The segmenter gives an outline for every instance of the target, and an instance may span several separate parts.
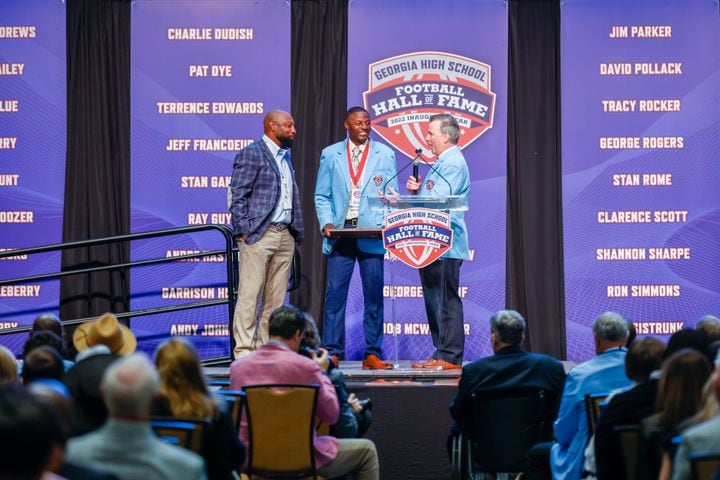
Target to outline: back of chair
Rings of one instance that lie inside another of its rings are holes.
[[[637,459],[641,426],[636,423],[631,425],[620,425],[613,427],[613,431],[617,436],[622,450],[625,475],[627,480],[635,480],[637,471]]]
[[[601,412],[601,403],[605,401],[609,394],[609,392],[598,392],[585,395],[585,403],[588,426],[588,431],[590,435],[594,435],[597,420]]]
[[[540,389],[517,389],[513,390],[477,392],[473,394],[473,415],[472,430],[469,435],[471,441],[470,460],[473,470],[484,472],[515,473],[527,471],[526,455],[532,446],[544,440],[546,405],[545,392]]]
[[[178,445],[193,451],[199,454],[203,454],[203,444],[205,431],[209,424],[208,420],[162,417],[153,417],[150,422],[151,427],[158,436],[163,437],[172,437],[177,439]]]
[[[692,466],[692,474],[694,480],[710,480],[714,478],[714,476],[720,467],[720,454],[712,454],[697,452],[691,452],[688,456]]]
[[[221,395],[227,401],[228,409],[232,417],[233,423],[238,431],[239,431],[240,422],[242,414],[242,410],[245,402],[245,394],[243,391],[233,390],[219,390],[214,393]]]
[[[246,397],[246,411],[249,438],[248,473],[268,477],[277,476],[282,472],[283,478],[302,477],[316,474],[313,439],[315,413],[318,391],[318,385],[298,385],[275,384],[271,385],[257,385],[243,387]]]
[[[330,425],[327,423],[325,423],[316,418],[315,423],[316,435],[319,436],[329,436],[330,434]]]
[[[208,378],[208,385],[211,389],[215,390],[228,389],[230,388],[230,380],[227,378]]]

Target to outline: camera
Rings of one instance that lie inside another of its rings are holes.
[[[370,410],[372,410],[372,403],[370,399],[369,398],[366,398],[362,399],[358,399],[358,403],[362,408],[363,411]]]
[[[310,346],[304,345],[305,346],[301,346],[298,352],[300,354],[307,357],[312,359],[313,357],[311,352],[315,352],[315,353],[318,357],[321,353],[317,350],[311,348]]]

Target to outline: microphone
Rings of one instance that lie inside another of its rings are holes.
[[[418,162],[417,162],[420,157],[422,153],[422,149],[416,149],[415,151],[416,155],[413,159],[399,170],[391,177],[387,180],[383,186],[382,193],[384,197],[388,184],[393,180],[399,176],[399,174],[412,164],[413,166],[413,176],[417,177]]]
[[[412,175],[416,180],[417,181],[419,174],[419,162],[418,160],[422,152],[422,149],[416,149],[415,151],[416,155],[415,159],[413,161],[413,168]],[[417,195],[419,191],[419,189],[415,191],[414,190],[413,195]]]
[[[435,168],[433,164],[431,164],[426,161],[421,157],[417,157],[419,162],[420,161],[426,165],[441,178],[442,178],[444,182],[448,185],[450,193],[450,195],[453,195],[453,191],[452,186],[448,180]],[[414,170],[415,173],[417,167],[415,165]]]

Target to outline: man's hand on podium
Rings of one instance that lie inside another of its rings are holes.
[[[392,199],[392,197],[396,197],[400,195],[392,186],[388,186],[387,193],[384,197]],[[383,198],[383,196],[382,192],[379,192],[379,196]]]
[[[328,238],[331,238],[331,235],[330,230],[334,229],[334,225],[332,224],[327,224],[323,227],[322,231],[324,236]]]

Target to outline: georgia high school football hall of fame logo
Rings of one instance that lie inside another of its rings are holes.
[[[434,114],[449,113],[457,119],[461,132],[458,146],[462,149],[473,142],[492,126],[496,96],[491,90],[491,66],[477,60],[449,53],[424,51],[405,54],[381,60],[369,65],[369,88],[363,95],[365,108],[370,114],[374,131],[387,142],[410,158],[414,158],[416,149],[423,149],[423,158],[431,164],[434,160],[424,140],[429,118]]]
[[[385,219],[385,227],[382,232],[384,245],[387,251],[399,260],[413,268],[422,268],[434,262],[452,246],[453,232],[451,228],[451,218],[449,213],[423,208],[411,208],[401,210],[387,215]]]

